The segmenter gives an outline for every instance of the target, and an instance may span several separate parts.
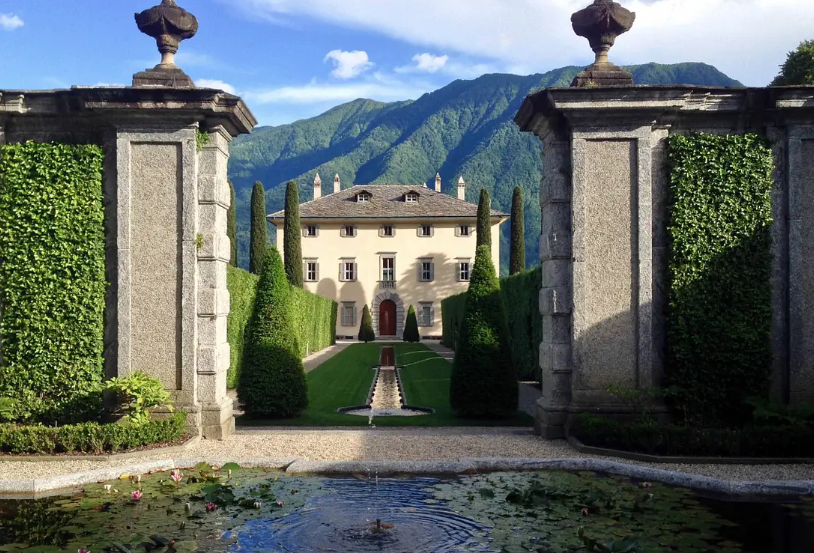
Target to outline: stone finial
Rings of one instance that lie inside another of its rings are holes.
[[[435,179],[435,191],[437,192],[441,192],[442,190],[442,180],[440,174],[441,173],[437,173]]]
[[[635,20],[635,14],[612,0],[594,0],[593,4],[573,14],[571,18],[573,30],[577,35],[587,38],[591,48],[596,55],[594,63],[576,77],[571,86],[586,87],[592,86],[629,85],[633,84],[633,79],[631,74],[609,62],[608,57],[608,52],[615,42],[616,37],[630,30]]]
[[[458,199],[461,200],[465,200],[466,192],[466,183],[462,175],[459,179],[458,184]]]
[[[193,88],[195,83],[179,68],[175,64],[174,57],[182,40],[192,38],[198,31],[198,22],[196,17],[177,5],[176,0],[163,0],[161,4],[134,15],[139,30],[143,33],[155,38],[159,51],[162,56],[160,63],[155,68],[134,75],[133,86],[164,86],[184,88]]]

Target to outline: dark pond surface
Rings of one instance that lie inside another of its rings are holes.
[[[780,502],[732,502],[704,497],[690,490],[585,472],[498,473],[450,478],[381,478],[365,474],[355,478],[293,477],[280,473],[227,465],[218,470],[201,464],[194,470],[184,471],[175,483],[169,472],[109,482],[110,489],[97,483],[73,494],[37,500],[0,501],[0,551],[120,551],[254,551],[310,553],[315,552],[527,552],[550,553],[578,551],[716,553],[814,553],[814,502],[810,498]]]

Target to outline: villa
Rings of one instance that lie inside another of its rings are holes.
[[[441,175],[436,176],[434,190],[424,185],[355,185],[342,191],[338,174],[334,180],[333,194],[322,196],[321,180],[318,174],[315,179],[313,200],[300,205],[305,289],[338,302],[337,338],[349,338],[358,335],[364,304],[370,307],[374,330],[378,338],[401,337],[409,305],[414,305],[422,337],[440,337],[442,333],[441,300],[457,293],[466,291],[475,256],[477,205],[465,201],[466,184],[463,178],[459,179],[457,198],[441,193]],[[495,266],[499,264],[499,226],[508,219],[507,213],[491,210],[492,253]],[[268,215],[268,220],[277,227],[277,243],[282,253],[284,210]]]

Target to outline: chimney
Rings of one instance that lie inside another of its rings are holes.
[[[317,172],[317,174],[314,181],[314,194],[313,196],[314,200],[319,199],[321,196],[321,180],[319,175]]]
[[[437,173],[435,179],[435,191],[440,193],[442,190],[442,182],[440,174],[441,173]]]
[[[334,188],[333,193],[335,194],[341,191],[341,185],[340,178],[338,174],[336,174],[334,180]]]
[[[466,188],[466,184],[462,176],[459,178],[458,185],[458,199],[466,201],[465,200]]]
[[[427,184],[426,181],[425,181],[422,186],[425,188],[427,188]]]

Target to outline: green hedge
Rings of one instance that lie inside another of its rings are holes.
[[[230,266],[227,269],[227,284],[230,297],[230,313],[228,319],[227,335],[231,353],[230,366],[227,376],[227,386],[231,389],[236,388],[243,360],[245,336],[247,325],[252,316],[257,290],[258,276],[238,268]]]
[[[295,325],[301,357],[305,357],[313,353],[321,350],[335,343],[336,339],[336,319],[339,305],[334,301],[307,291],[297,287],[292,287],[291,296],[292,307],[295,321]]]
[[[695,425],[685,426],[658,424],[653,421],[637,421],[627,422],[603,418],[589,414],[584,414],[579,417],[580,429],[576,435],[587,445],[653,455],[676,456],[722,457],[803,457],[814,458],[814,431],[808,426],[748,426],[740,428],[708,428]]]
[[[335,343],[335,333],[338,304],[334,301],[298,288],[292,288],[292,307],[294,312],[295,324],[301,356],[319,351]],[[259,277],[244,270],[229,266],[227,270],[227,280],[231,303],[228,324],[228,339],[231,351],[231,361],[226,383],[230,389],[236,389],[243,360],[246,329],[253,313]]]
[[[515,367],[521,380],[539,380],[540,375],[539,362],[539,346],[542,340],[542,318],[539,314],[539,294],[542,284],[541,268],[537,267],[500,280],[501,295],[509,326],[511,348]],[[448,347],[455,349],[458,332],[463,319],[463,314],[466,297],[466,292],[442,300],[442,312],[443,330],[442,343]]]
[[[185,434],[186,414],[182,412],[175,412],[171,417],[164,419],[156,419],[140,425],[129,423],[101,424],[94,422],[56,427],[38,425],[24,426],[9,424],[0,424],[0,452],[15,454],[99,453],[121,451],[147,445],[177,442]]]
[[[748,419],[750,409],[743,403],[748,396],[765,396],[768,392],[772,359],[771,336],[771,234],[771,198],[773,158],[763,139],[755,135],[729,136],[697,134],[688,136],[672,135],[669,140],[671,176],[668,231],[670,240],[669,263],[670,286],[667,336],[668,342],[668,374],[670,382],[679,392],[676,405],[688,420],[739,424]]]
[[[0,396],[16,399],[22,408],[15,417],[19,421],[68,422],[86,420],[99,410],[98,400],[87,397],[89,392],[98,388],[103,376],[103,340],[106,284],[104,218],[102,187],[103,150],[95,145],[44,144],[29,142],[2,146],[0,150],[0,284],[2,363],[0,370]]]

